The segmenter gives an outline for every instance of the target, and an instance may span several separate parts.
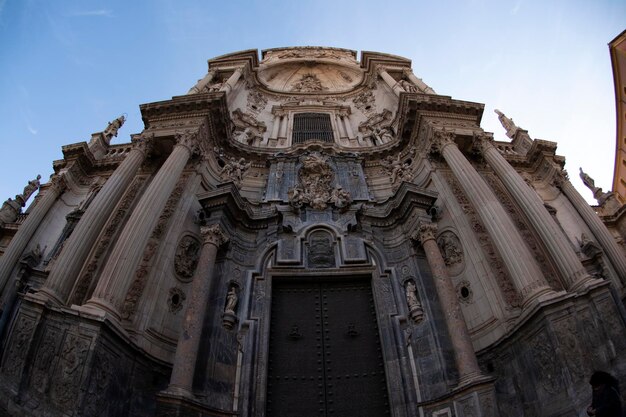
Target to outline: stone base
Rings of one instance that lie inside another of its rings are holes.
[[[156,417],[229,417],[238,415],[239,413],[212,409],[198,401],[185,395],[181,395],[171,392],[164,391],[157,395],[157,408]]]
[[[424,412],[419,415],[437,417],[474,416],[489,417],[496,417],[501,415],[498,410],[495,394],[494,378],[482,377],[474,380],[454,389],[447,395],[430,401],[419,403],[418,406]]]

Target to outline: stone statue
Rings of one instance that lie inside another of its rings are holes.
[[[512,119],[509,118],[505,116],[502,112],[497,109],[494,109],[495,113],[498,114],[498,118],[500,122],[503,127],[507,132],[507,136],[511,138],[514,136],[519,127],[516,126]]]
[[[595,185],[595,181],[586,173],[581,169],[583,168],[579,168],[579,175],[585,186],[591,190],[595,193],[598,189]]]
[[[405,92],[414,93],[418,93],[420,92],[419,88],[410,82],[404,79],[403,79],[399,81],[399,85],[403,88]]]
[[[399,153],[395,159],[390,155],[385,159],[381,161],[381,164],[390,176],[390,181],[394,184],[400,181],[411,181],[411,174],[410,167],[408,164],[401,161],[401,156]]]
[[[234,286],[231,286],[227,294],[226,299],[225,313],[229,313],[234,314],[238,301],[238,296],[236,290]]]
[[[230,157],[230,161],[225,164],[220,173],[220,174],[223,179],[232,181],[238,186],[240,186],[246,173],[251,166],[250,162],[246,163],[245,159],[241,157],[238,161],[235,157]]]
[[[117,137],[118,131],[122,126],[124,123],[126,119],[125,119],[124,115],[123,115],[108,123],[108,125],[104,131],[102,132],[107,141],[111,141],[110,140],[113,136]]]
[[[384,128],[380,127],[376,127],[374,130],[374,134],[379,140],[381,144],[384,144],[390,142],[394,139],[392,133],[388,127]]]
[[[22,194],[20,196],[24,203],[25,203],[34,192],[39,189],[40,185],[41,174],[40,176],[39,174],[34,180],[29,181],[27,185],[25,187]]]
[[[240,142],[248,144],[248,145],[252,145],[253,141],[254,141],[255,137],[253,130],[249,127],[247,127],[239,134],[238,139]]]
[[[419,304],[417,297],[415,284],[413,282],[409,281],[406,286],[405,290],[406,292],[406,296],[407,304],[409,308],[409,310],[416,308]]]
[[[422,306],[418,298],[417,294],[417,290],[415,285],[413,281],[407,281],[405,288],[405,294],[409,311],[410,317],[416,323],[422,322],[424,314]]]

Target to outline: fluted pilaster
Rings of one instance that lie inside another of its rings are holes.
[[[437,131],[433,146],[444,158],[476,211],[499,252],[507,270],[516,288],[523,298],[523,305],[527,305],[542,295],[553,291],[548,285],[539,266],[513,223],[487,184],[465,157],[454,142],[452,133]]]
[[[195,367],[202,334],[202,325],[206,311],[209,288],[213,277],[213,270],[218,249],[229,240],[222,228],[217,223],[200,229],[203,237],[203,245],[197,267],[194,274],[190,300],[186,310],[184,319],[176,350],[168,391],[187,396],[191,395]]]
[[[43,219],[50,209],[66,185],[62,175],[54,175],[41,193],[41,197],[34,203],[34,207],[29,213],[25,221],[19,228],[4,253],[0,259],[0,293],[1,295],[11,275],[12,270],[22,255],[24,250]]]
[[[151,148],[153,139],[144,137],[137,142],[122,162],[100,190],[83,215],[72,234],[65,243],[61,252],[40,293],[41,296],[45,296],[60,304],[65,304],[75,281],[89,253],[104,225],[131,182]]]
[[[493,169],[524,213],[543,242],[564,281],[565,287],[569,290],[575,290],[594,280],[583,266],[567,238],[544,206],[543,202],[536,193],[527,185],[523,179],[498,151],[493,144],[491,139],[485,136],[476,137],[475,143],[487,162]]]
[[[198,147],[197,133],[177,134],[177,144],[144,193],[127,222],[117,242],[112,251],[108,262],[103,270],[91,299],[85,304],[89,307],[94,307],[107,311],[119,320],[120,304],[124,299],[131,283],[134,273],[141,259],[145,246],[154,227],[188,160]]]

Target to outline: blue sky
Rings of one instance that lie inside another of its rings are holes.
[[[0,0],[0,201],[13,197],[38,173],[46,180],[52,172],[52,160],[62,158],[61,145],[89,140],[91,133],[103,130],[109,121],[125,112],[129,118],[113,143],[129,142],[131,134],[143,130],[138,104],[164,100],[183,94],[206,73],[208,58],[235,51],[298,45],[321,45],[392,53],[412,59],[414,72],[438,93],[459,99],[485,103],[482,127],[502,140],[506,137],[492,109],[499,108],[534,137],[558,142],[558,153],[566,157],[571,180],[590,202],[591,194],[576,175],[581,165],[605,191],[611,188],[615,147],[615,98],[607,43],[626,28],[626,1],[509,0],[425,1],[217,1],[157,0],[151,1],[96,1]]]

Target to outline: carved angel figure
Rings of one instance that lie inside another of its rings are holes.
[[[220,173],[220,175],[223,179],[232,181],[239,186],[243,180],[244,176],[252,164],[250,162],[246,163],[245,159],[241,157],[238,161],[235,157],[230,157],[229,162],[225,164]]]
[[[401,161],[401,156],[399,153],[395,159],[390,155],[386,159],[381,161],[381,164],[386,171],[390,174],[390,181],[395,184],[398,181],[409,181],[411,178],[410,166],[406,163]]]

